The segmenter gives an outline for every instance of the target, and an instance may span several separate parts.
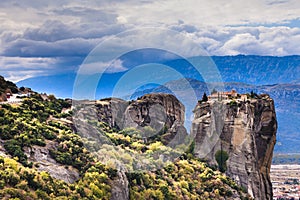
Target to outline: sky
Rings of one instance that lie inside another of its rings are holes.
[[[99,44],[125,31],[149,27],[156,28],[162,28],[176,31],[190,38],[210,55],[269,55],[273,56],[300,55],[300,0],[294,0],[208,0],[164,0],[160,1],[146,0],[137,1],[131,0],[113,0],[109,1],[83,0],[78,1],[62,0],[43,1],[33,0],[16,1],[12,0],[1,0],[0,5],[0,74],[12,81],[18,81],[31,77],[76,72],[81,64],[90,52]],[[131,43],[145,41],[145,35],[140,34],[121,45],[127,45]],[[111,73],[125,70],[121,60],[117,60],[115,69],[111,69]],[[160,38],[158,33],[156,37],[152,37],[147,42],[151,43]],[[182,42],[172,44],[182,48]],[[166,41],[164,45],[171,45]]]

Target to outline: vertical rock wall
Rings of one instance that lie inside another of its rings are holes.
[[[192,126],[192,133],[195,137],[195,154],[200,158],[206,159],[211,165],[218,165],[215,156],[218,151],[222,151],[228,153],[228,159],[226,162],[226,169],[225,173],[246,189],[255,199],[272,199],[272,186],[269,175],[273,152],[276,139],[277,124],[274,103],[272,99],[267,95],[262,95],[255,99],[251,99],[247,101],[238,100],[234,101],[229,100],[217,101],[211,101],[203,103],[197,105],[194,111],[195,117]]]

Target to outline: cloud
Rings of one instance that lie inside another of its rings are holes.
[[[56,41],[55,42],[37,41],[22,39],[18,39],[10,43],[10,45],[4,50],[3,55],[13,57],[11,56],[32,57],[50,57],[73,56],[85,56],[100,42],[92,39],[74,38]]]
[[[163,2],[153,1],[147,4],[141,4],[136,7],[136,2],[128,1],[116,4],[115,8],[118,13],[126,18],[129,23],[140,24],[156,24],[163,21],[165,25],[175,23],[179,20],[181,20],[188,24],[196,26],[211,25],[213,26],[251,24],[258,23],[266,24],[271,23],[279,23],[299,17],[299,2],[296,0],[281,1],[280,4],[276,1],[262,0],[244,1],[228,0],[229,1],[213,0],[209,1],[203,0],[191,0],[183,2],[179,0],[168,0]]]
[[[52,58],[34,57],[0,57],[0,74],[12,81],[17,82],[24,79],[33,77],[38,76],[44,76],[56,74],[71,73],[75,73],[79,66],[82,62],[84,58],[76,57],[69,58],[61,57]]]
[[[117,18],[117,22],[120,24],[126,24],[128,22],[126,18],[122,16],[118,16]]]
[[[249,28],[244,29],[240,28],[236,30],[238,32],[232,31],[233,33],[227,41],[223,44],[219,46],[219,48],[214,50],[213,54],[218,55],[235,55],[239,54],[252,55],[268,55],[275,56],[296,55],[300,53],[299,43],[300,35],[300,28],[276,27],[252,27],[252,34],[249,30]]]
[[[194,55],[198,53],[187,41],[192,40],[207,51],[211,55],[226,55],[245,54],[268,55],[289,55],[300,54],[300,36],[299,18],[300,8],[298,0],[261,0],[243,1],[229,0],[225,1],[217,0],[189,0],[184,2],[179,0],[153,1],[118,0],[108,1],[82,1],[78,2],[66,0],[41,1],[26,0],[22,1],[0,1],[0,43],[1,73],[9,74],[12,79],[19,79],[17,74],[23,71],[24,76],[33,76],[52,73],[56,70],[60,73],[70,70],[76,70],[85,56],[100,43],[115,36],[110,42],[110,47],[119,50],[133,48],[139,46],[149,47],[160,45],[162,49],[172,49],[185,56]],[[118,34],[136,28],[155,27],[158,32],[150,37],[145,33],[126,38],[118,38]],[[165,28],[180,32],[186,39],[161,33],[158,28]],[[125,70],[123,63],[116,64],[109,73]],[[10,71],[4,72],[4,64],[10,67]],[[97,66],[107,65],[109,61],[104,61]],[[38,68],[37,63],[40,58],[44,59]],[[14,60],[15,64],[7,63],[9,59]],[[29,65],[33,65],[35,69],[28,70]],[[35,61],[28,61],[31,57]]]
[[[128,70],[129,69],[123,66],[123,61],[119,59],[109,62],[100,62],[102,61],[97,62],[87,63],[83,63],[80,67],[80,73],[85,74],[105,73],[113,73],[120,72]]]
[[[6,77],[10,80],[15,81],[20,81],[20,80],[40,75],[45,74],[46,71],[50,71],[54,69],[54,65],[57,61],[56,59],[50,58],[31,58],[11,57],[0,57],[0,74],[4,75]]]

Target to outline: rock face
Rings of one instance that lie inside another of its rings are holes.
[[[65,167],[67,166],[58,163],[51,157],[49,153],[49,149],[53,149],[57,147],[56,146],[55,142],[49,141],[48,141],[45,147],[37,146],[35,145],[31,148],[24,148],[25,154],[29,157],[28,161],[31,161],[39,164],[35,168],[39,171],[45,171],[49,173],[54,178],[62,180],[68,183],[72,183],[78,180],[79,178],[79,171],[73,167],[71,166]]]
[[[228,154],[228,160],[224,158],[226,162],[224,170],[226,174],[234,179],[239,185],[243,186],[254,199],[272,199],[272,186],[269,174],[273,154],[273,150],[276,140],[277,123],[273,100],[267,95],[261,95],[256,99],[251,99],[247,101],[238,100],[234,101],[229,100],[205,102],[197,105],[194,111],[195,117],[192,126],[192,133],[195,137],[195,152],[196,156],[206,159],[211,165],[218,165],[216,158],[216,153],[222,151],[225,158]]]
[[[105,122],[111,126],[119,129],[123,129],[129,127],[133,127],[139,129],[148,126],[153,129],[155,134],[165,128],[170,130],[170,132],[175,132],[180,129],[182,130],[185,118],[185,108],[183,104],[174,96],[169,94],[149,94],[143,96],[137,100],[129,102],[119,99],[113,98],[101,100],[96,102],[97,112],[97,116],[99,121]]]
[[[175,145],[182,140],[183,137],[187,135],[186,129],[184,127],[185,106],[174,96],[169,94],[148,94],[150,95],[145,95],[135,101],[128,102],[121,99],[111,98],[101,100],[96,102],[94,106],[96,107],[94,111],[92,109],[91,112],[96,111],[97,120],[106,123],[111,127],[121,129],[132,127],[142,130],[146,127],[151,127],[151,131],[141,131],[148,134],[142,135],[145,140],[161,133],[161,130],[167,130],[167,133],[162,137],[167,141],[172,141],[170,145]],[[118,172],[118,177],[114,179],[110,185],[112,186],[112,193],[111,200],[125,200],[129,199],[129,186],[125,170],[119,169]],[[81,132],[86,132],[91,133],[92,128],[85,131],[81,130]],[[106,139],[102,137],[102,142]]]
[[[123,127],[124,115],[124,114],[126,110],[130,103],[126,101],[121,99],[115,98],[107,98],[96,102],[95,106],[96,106],[97,117],[99,121],[107,123],[110,127],[118,128],[118,129]]]
[[[113,200],[125,200],[129,199],[129,185],[127,177],[124,171],[118,171],[117,176],[110,184],[112,187],[112,195],[110,199]]]

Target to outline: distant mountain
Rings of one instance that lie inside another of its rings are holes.
[[[249,84],[258,85],[264,85],[282,83],[300,83],[300,56],[287,56],[283,57],[261,56],[248,56],[241,55],[237,56],[232,56],[212,57],[212,58],[218,67],[221,73],[224,82],[241,82]]]
[[[237,56],[213,56],[211,57],[218,68],[224,82],[240,82],[248,84],[257,85],[283,84],[284,83],[290,84],[291,83],[295,84],[300,83],[300,56],[270,57],[272,56],[246,56],[241,55]],[[40,77],[35,77],[23,80],[17,83],[18,86],[25,86],[30,87],[34,90],[40,92],[52,93],[60,97],[71,97],[72,95],[74,81],[76,77],[75,73],[72,74],[56,75]],[[160,63],[175,69],[184,77],[203,81],[203,79],[190,63],[182,59]],[[102,78],[102,84],[99,84],[98,92],[104,90],[107,95],[111,94],[111,90],[117,82],[127,71],[111,74],[105,74]],[[192,58],[195,63],[200,63],[203,61],[203,57],[198,57]]]
[[[275,100],[277,116],[279,122],[278,139],[276,147],[276,152],[300,152],[297,148],[300,143],[300,131],[300,107],[299,103],[300,83],[300,56],[270,57],[272,56],[246,56],[240,55],[238,56],[215,56],[211,57],[218,68],[224,82],[226,90],[236,89],[240,93],[246,93],[252,91],[259,93],[268,93]],[[30,87],[35,91],[44,92],[58,96],[63,98],[72,96],[73,87],[76,74],[69,74],[65,75],[56,75],[44,77],[36,77],[24,80],[17,83],[18,87],[25,86]],[[180,73],[183,77],[188,78],[189,85],[194,88],[198,99],[202,97],[203,92],[209,92],[198,72],[185,60],[180,59],[161,63],[171,67]],[[132,100],[144,94],[156,92],[173,93],[173,91],[180,91],[182,95],[187,94],[187,83],[180,80],[174,80],[172,81],[166,80],[164,85],[154,84],[151,83],[141,87],[131,94],[127,94]],[[123,72],[110,74],[104,74],[97,88],[96,98],[108,97],[111,96],[113,88],[121,77],[127,72]],[[186,105],[186,111],[191,112],[195,105]],[[191,58],[197,63],[202,61],[203,57]],[[189,120],[189,115],[186,119]]]

